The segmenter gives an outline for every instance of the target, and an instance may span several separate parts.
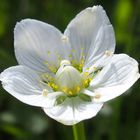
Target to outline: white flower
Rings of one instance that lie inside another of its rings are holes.
[[[16,98],[25,103],[30,105],[42,107],[47,115],[60,122],[67,125],[73,125],[83,120],[91,118],[96,115],[98,111],[102,108],[103,103],[120,95],[130,88],[140,76],[138,72],[138,63],[132,58],[125,54],[114,54],[115,46],[115,38],[113,28],[105,12],[101,6],[94,6],[94,7],[85,9],[76,16],[70,23],[63,34],[53,26],[36,20],[28,19],[23,20],[16,25],[14,32],[14,39],[15,53],[19,66],[15,66],[7,69],[1,73],[0,78],[2,82],[3,88]]]

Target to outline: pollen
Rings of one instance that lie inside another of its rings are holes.
[[[83,87],[87,88],[88,87],[90,83],[93,78],[90,72],[87,71],[82,74],[83,80]]]

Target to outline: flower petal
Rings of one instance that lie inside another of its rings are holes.
[[[91,118],[95,116],[101,108],[103,104],[102,103],[86,102],[82,100],[78,97],[70,97],[72,98],[67,98],[62,104],[57,106],[53,106],[49,108],[44,108],[45,113],[50,117],[63,124],[68,125],[73,125],[83,120]],[[53,104],[54,102],[54,97],[52,100]]]
[[[94,95],[96,94],[89,89],[85,89],[81,92],[84,94],[92,97],[92,96],[96,96]]]
[[[40,79],[38,75],[32,70],[31,69],[24,66],[13,66],[15,67],[11,67],[5,70],[0,75],[0,81],[2,81],[2,85],[4,89],[16,98],[21,101],[25,103],[30,105],[42,107],[46,107],[48,106],[47,99],[46,97],[42,95],[42,92],[44,88],[50,92],[53,92],[47,86],[43,87],[40,83]]]
[[[26,19],[16,24],[16,26],[14,32],[14,39],[15,51],[16,57],[19,63],[19,64],[28,66],[29,67],[40,72],[52,71],[56,69],[59,66],[61,59],[66,59],[65,56],[66,53],[68,48],[66,47],[67,45],[67,43],[62,40],[63,35],[62,34],[59,30],[52,26],[43,22],[31,19]]]
[[[95,101],[100,102],[104,102],[114,98],[120,95],[130,88],[138,79],[140,76],[139,72],[138,71],[138,63],[132,58],[127,55],[123,54],[113,55],[111,62],[109,64],[103,68],[103,69],[96,78],[91,81],[91,87],[93,91],[96,94],[94,95],[95,97],[97,93],[100,97],[101,98],[95,98],[94,102]]]
[[[81,58],[82,58],[82,54],[85,58],[85,63],[86,67],[89,67],[104,55],[106,51],[111,51],[109,52],[114,53],[115,45],[115,38],[113,28],[109,21],[109,20],[105,12],[101,6],[95,6],[91,8],[88,8],[79,13],[70,23],[67,28],[64,34],[69,38],[72,48],[72,53],[73,59],[79,63]]]
[[[91,45],[92,47],[90,49],[86,60],[85,63],[84,69],[89,68],[92,66],[95,67],[102,67],[106,65],[110,60],[111,59],[115,49],[115,38],[113,29],[112,25],[107,25],[102,27],[101,27],[94,42],[93,41]]]

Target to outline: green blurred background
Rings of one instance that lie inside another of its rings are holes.
[[[17,64],[14,53],[13,41],[13,30],[16,23],[18,21],[25,18],[31,18],[40,20],[46,22],[55,26],[63,32],[65,28],[71,19],[73,19],[76,14],[87,7],[95,5],[102,5],[106,11],[115,30],[117,44],[116,53],[126,53],[133,57],[138,61],[140,60],[140,0],[0,0],[0,71],[2,72],[4,69]],[[72,131],[70,126],[65,126],[47,117],[43,111],[39,108],[26,105],[17,100],[2,89],[0,85],[0,140],[68,140],[72,140],[73,136]],[[140,103],[140,87],[138,81],[127,93],[105,104],[104,108],[100,112],[96,117],[85,121],[86,134],[88,140],[140,140],[140,111],[139,107]]]

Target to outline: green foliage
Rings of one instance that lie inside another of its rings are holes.
[[[14,54],[13,41],[13,30],[16,23],[18,21],[25,18],[31,18],[41,20],[53,25],[57,27],[62,31],[63,31],[71,19],[75,17],[78,12],[87,7],[95,5],[100,4],[104,7],[114,27],[117,40],[117,44],[116,53],[127,53],[132,56],[139,61],[140,59],[140,9],[139,11],[140,4],[140,0],[114,0],[110,1],[108,0],[104,1],[90,0],[26,0],[0,0],[0,71],[2,71],[6,68],[17,64]],[[12,97],[2,89],[0,85],[0,140],[42,140],[46,139],[51,140],[72,140],[72,132],[71,127],[61,125],[53,120],[48,118],[43,111],[39,108],[31,107],[24,104]],[[139,82],[138,82],[127,92],[127,96],[122,96],[112,101],[105,105],[100,113],[94,118],[90,120],[85,121],[86,129],[86,133],[89,140],[140,140],[140,116],[139,111],[140,93],[140,86],[138,86]]]

